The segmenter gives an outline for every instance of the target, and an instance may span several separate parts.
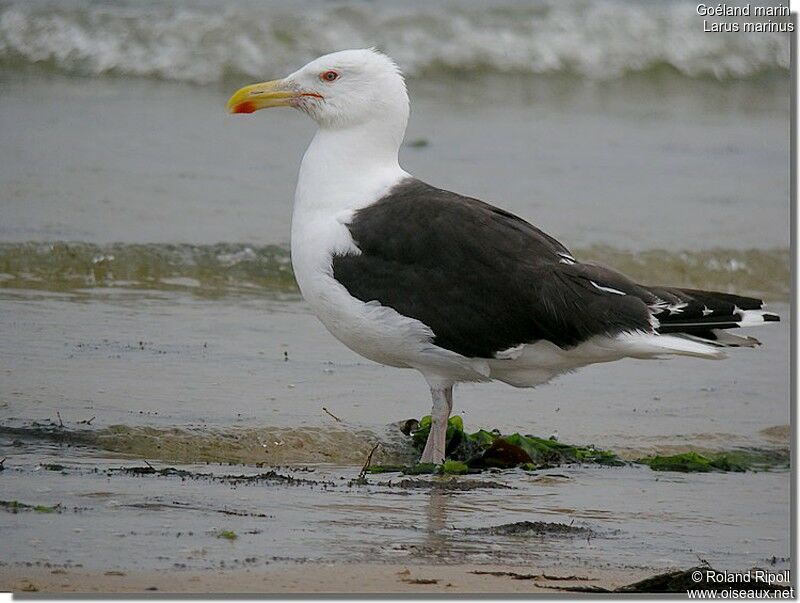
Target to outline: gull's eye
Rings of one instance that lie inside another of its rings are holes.
[[[332,82],[336,80],[339,76],[337,72],[332,70],[328,70],[320,74],[320,79],[326,82]]]

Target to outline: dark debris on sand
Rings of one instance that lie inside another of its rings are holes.
[[[480,575],[489,575],[499,577],[509,577],[516,580],[536,580],[559,581],[587,581],[591,579],[587,577],[574,575],[562,576],[543,574],[526,574],[510,571],[492,571],[474,570],[469,573]]]
[[[255,474],[221,475],[210,473],[197,472],[171,467],[156,469],[149,464],[145,466],[123,467],[107,469],[106,473],[110,475],[115,474],[125,474],[137,476],[144,476],[155,475],[165,477],[177,477],[183,480],[188,479],[199,479],[226,483],[234,485],[239,484],[268,483],[276,483],[297,486],[314,486],[333,487],[337,485],[332,481],[314,480],[306,478],[298,478],[272,470]]]
[[[718,575],[722,573],[704,565],[660,574],[611,590],[592,585],[579,585],[545,586],[544,587],[570,592],[601,593],[680,593],[684,595],[691,590],[709,590],[717,592],[731,590],[750,593],[750,596],[761,596],[765,593],[788,590],[788,586],[773,584],[758,580],[751,574],[750,581],[716,580],[708,580],[709,573]],[[703,578],[697,582],[693,577],[699,574]]]
[[[754,574],[749,574],[750,581],[720,579],[723,574],[706,565],[702,565],[684,570],[666,572],[614,589],[610,589],[590,584],[544,584],[538,581],[555,582],[585,582],[591,580],[587,577],[579,576],[560,576],[544,574],[526,574],[509,571],[491,571],[473,570],[473,574],[510,578],[516,580],[533,580],[536,587],[567,592],[586,593],[625,593],[634,594],[639,593],[660,594],[679,593],[686,596],[687,591],[705,590],[718,592],[735,590],[739,593],[747,593],[750,597],[762,596],[779,591],[787,591],[790,587],[786,585],[772,584],[756,579]],[[709,575],[717,577],[709,580]],[[701,580],[696,580],[696,576],[701,576]]]
[[[437,491],[467,491],[479,489],[513,489],[511,486],[494,481],[486,480],[464,479],[421,479],[407,478],[395,482],[393,481],[381,482],[377,485],[396,488],[411,489],[427,489]]]
[[[480,528],[468,528],[464,531],[479,534],[508,535],[533,536],[576,536],[587,537],[593,535],[593,531],[585,527],[561,523],[534,521],[522,521],[512,523]]]

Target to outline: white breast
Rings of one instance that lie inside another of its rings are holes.
[[[352,296],[333,276],[332,259],[336,254],[360,253],[346,225],[355,210],[379,200],[399,181],[410,176],[396,164],[383,162],[366,163],[357,169],[351,164],[351,157],[336,162],[330,148],[325,149],[325,161],[320,159],[320,142],[316,138],[304,157],[299,176],[292,221],[291,251],[294,273],[303,296],[319,319],[334,336],[354,351],[367,358],[390,366],[415,368],[431,379],[483,380],[488,376],[488,367],[483,360],[472,360],[432,344],[433,332],[420,321],[405,316],[375,301],[364,302]]]

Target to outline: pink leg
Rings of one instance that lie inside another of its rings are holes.
[[[451,386],[444,388],[431,388],[432,402],[433,402],[431,416],[432,420],[431,429],[420,462],[442,464],[445,458],[447,426],[453,403],[452,394],[453,388]]]

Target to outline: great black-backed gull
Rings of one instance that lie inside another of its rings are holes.
[[[670,354],[716,359],[725,356],[720,348],[758,345],[754,338],[733,335],[724,330],[779,320],[777,315],[765,312],[761,300],[716,292],[640,285],[612,269],[579,261],[561,243],[517,216],[492,205],[420,182],[401,168],[397,159],[409,116],[409,101],[403,77],[393,60],[373,49],[356,49],[322,56],[285,78],[244,87],[233,95],[227,104],[232,113],[250,113],[266,107],[290,106],[306,113],[320,125],[301,163],[295,197],[291,237],[291,259],[300,291],[320,320],[337,339],[364,357],[389,366],[416,369],[425,377],[432,395],[432,427],[421,461],[437,463],[444,461],[447,422],[453,406],[452,390],[455,383],[499,380],[518,387],[533,387],[581,366],[627,358],[657,358]]]

